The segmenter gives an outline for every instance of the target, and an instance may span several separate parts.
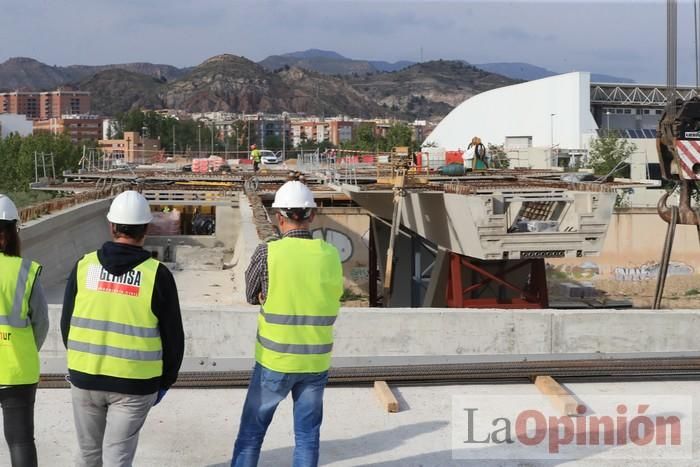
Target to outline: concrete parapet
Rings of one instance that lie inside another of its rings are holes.
[[[239,301],[245,303],[245,271],[254,252],[256,247],[261,243],[254,223],[253,212],[247,197],[243,195],[240,198],[240,216],[238,236],[235,244],[233,257],[231,263],[233,267],[234,293],[238,294]]]
[[[589,358],[696,355],[700,352],[697,337],[700,332],[700,310],[603,310],[504,310],[448,309],[390,309],[344,308],[336,326],[336,343],[334,351],[334,366],[341,366],[509,361]],[[258,308],[250,306],[186,308],[182,312],[187,341],[184,371],[246,370],[251,366]],[[60,372],[65,370],[64,353],[58,326],[61,307],[52,306],[50,311],[52,320],[50,335],[42,351],[43,372]]]
[[[106,215],[112,199],[104,199],[83,204],[51,214],[47,215],[23,225],[20,234],[22,245],[22,253],[24,257],[37,261],[43,265],[43,269],[41,279],[44,286],[49,287],[65,279],[78,259],[85,253],[99,248],[110,236]]]

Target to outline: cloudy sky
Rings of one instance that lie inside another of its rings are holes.
[[[353,58],[420,61],[434,59],[464,59],[473,63],[496,62],[525,62],[562,72],[584,70],[621,76],[647,83],[665,83],[665,2],[658,0],[634,0],[574,2],[566,0],[537,2],[511,1],[345,0],[198,0],[1,0],[0,23],[0,62],[15,56],[29,56],[52,65],[99,64],[144,61],[182,66],[196,65],[212,55],[227,53],[242,55],[257,61],[269,55],[313,48],[332,50]],[[681,1],[679,28],[679,74],[683,82],[695,83],[693,2]]]

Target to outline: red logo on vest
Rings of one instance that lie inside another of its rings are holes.
[[[90,290],[94,290],[102,292],[115,293],[132,296],[138,296],[140,292],[141,280],[141,272],[132,270],[122,275],[118,276],[113,275],[100,266],[93,265],[89,268],[87,276],[86,287]]]

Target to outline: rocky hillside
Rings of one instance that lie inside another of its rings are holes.
[[[78,79],[78,75],[72,75],[61,67],[50,66],[30,58],[20,57],[9,59],[0,65],[0,91],[8,91],[17,89],[22,90],[46,90],[53,89],[68,82]]]
[[[8,60],[0,64],[0,91],[20,90],[33,91],[41,91],[52,90],[85,79],[89,79],[98,73],[108,70],[123,70],[167,80],[175,79],[186,74],[189,69],[180,69],[175,66],[145,63],[112,64],[99,66],[73,65],[64,67],[48,65],[31,58],[17,57]]]
[[[378,71],[370,62],[362,60],[354,60],[343,58],[311,57],[309,58],[295,58],[284,56],[269,56],[259,64],[268,70],[273,71],[283,68],[295,67],[330,75],[363,74],[370,73],[374,73]]]
[[[293,90],[291,105],[298,112],[326,116],[333,116],[342,114],[361,117],[386,116],[402,116],[378,104],[365,94],[359,91],[342,79],[325,75],[299,68],[292,68],[278,72],[279,76],[288,87]]]
[[[93,112],[109,116],[139,108],[155,109],[163,107],[161,96],[165,89],[165,83],[160,79],[142,74],[119,69],[113,69],[100,72],[82,81],[77,87],[82,90],[91,92]]]
[[[439,61],[416,64],[400,71],[388,72],[356,73],[349,75],[330,75],[295,67],[284,66],[272,72],[242,56],[220,55],[209,59],[198,66],[187,69],[143,63],[121,65],[52,67],[30,59],[12,59],[0,65],[0,89],[52,89],[64,85],[91,92],[93,97],[93,111],[105,115],[113,115],[136,108],[154,109],[166,107],[194,112],[220,111],[237,112],[287,112],[332,116],[340,114],[360,117],[437,118],[444,116],[455,106],[476,93],[518,82],[459,62]],[[328,60],[340,60],[333,55],[319,57]],[[295,58],[307,60],[303,55]]]
[[[361,60],[351,59],[335,52],[316,49],[311,49],[303,51],[270,56],[258,63],[271,72],[283,68],[295,67],[324,74],[337,75],[347,75],[373,73],[388,71],[397,71],[410,66],[413,62],[404,61],[396,62]]]
[[[87,78],[101,72],[109,70],[123,70],[141,74],[168,81],[176,79],[185,75],[192,68],[179,68],[169,65],[139,62],[137,63],[115,64],[95,66],[73,65],[64,68],[73,76],[77,75],[83,78]]]
[[[389,73],[381,73],[348,78],[347,80],[357,91],[370,97],[384,107],[406,114],[427,117],[444,115],[469,97],[488,90],[517,83],[518,81],[488,72],[459,61],[447,61],[439,60],[417,64],[400,71]]]
[[[219,110],[237,112],[268,112],[277,111],[289,106],[291,91],[278,75],[264,71],[262,67],[247,59],[232,55],[221,55],[210,58],[182,78],[171,83],[167,86],[163,96],[164,105],[169,108],[185,109],[194,112],[205,112]]]
[[[230,55],[221,55],[209,59],[182,78],[167,85],[163,96],[164,106],[171,108],[182,108],[196,112],[202,112],[218,110],[237,112],[288,112],[327,115],[346,114],[356,116],[379,115],[381,111],[386,111],[341,79],[297,68],[282,69],[275,72],[268,72],[259,65],[242,57]]]

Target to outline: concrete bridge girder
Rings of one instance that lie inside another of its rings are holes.
[[[514,196],[510,194],[496,193],[467,195],[424,190],[420,191],[407,191],[402,208],[401,221],[403,226],[440,247],[457,254],[485,260],[495,260],[539,257],[576,257],[597,255],[602,248],[609,223],[611,218],[616,196],[614,192],[574,192],[564,191],[549,195],[550,202],[562,204],[561,208],[553,209],[548,218],[558,224],[555,231],[541,232],[513,232],[513,227],[529,202],[539,202],[547,197]],[[346,185],[344,189],[356,202],[376,217],[390,220],[394,194],[390,190],[374,191],[362,191]]]

